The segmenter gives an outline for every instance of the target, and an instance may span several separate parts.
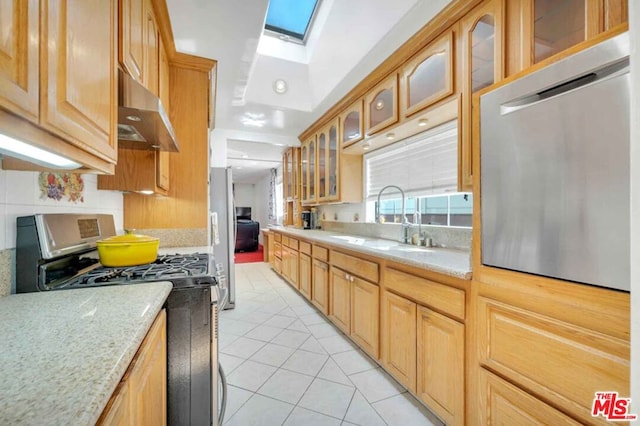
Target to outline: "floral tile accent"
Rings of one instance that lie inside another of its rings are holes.
[[[61,173],[41,172],[39,175],[40,199],[53,199],[59,201],[64,198],[68,201],[76,203],[84,203],[84,182],[81,174],[73,173]]]

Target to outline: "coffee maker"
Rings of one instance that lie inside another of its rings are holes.
[[[303,211],[302,213],[301,211],[301,216],[302,228],[305,229],[313,229],[312,226],[312,212],[310,211]]]

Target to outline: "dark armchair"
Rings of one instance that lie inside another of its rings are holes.
[[[250,252],[258,250],[259,222],[245,219],[237,219],[237,232],[235,246],[235,252]]]

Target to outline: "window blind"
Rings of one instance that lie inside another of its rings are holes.
[[[430,130],[403,140],[381,149],[365,155],[366,197],[369,201],[376,199],[380,190],[388,185],[396,185],[403,189],[407,197],[439,194],[457,191],[458,143],[457,119]],[[395,198],[399,195],[397,191],[389,190],[383,194],[383,198]]]

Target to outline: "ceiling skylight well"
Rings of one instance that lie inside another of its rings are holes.
[[[281,39],[304,43],[317,7],[319,0],[270,0],[266,19],[265,28],[268,32],[276,33]]]

